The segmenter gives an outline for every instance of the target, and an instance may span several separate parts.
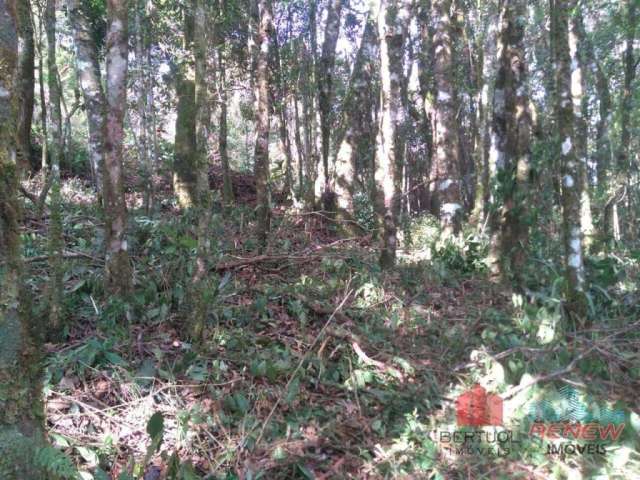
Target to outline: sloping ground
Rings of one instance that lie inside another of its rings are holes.
[[[211,259],[211,317],[205,341],[194,346],[181,334],[189,311],[183,296],[189,277],[194,234],[188,218],[170,215],[131,225],[131,249],[136,268],[136,295],[127,304],[101,299],[98,229],[79,192],[67,195],[66,232],[69,250],[85,256],[69,257],[66,301],[69,337],[62,343],[48,343],[47,412],[49,431],[54,442],[77,461],[82,471],[95,472],[98,464],[108,479],[127,471],[148,478],[352,478],[365,479],[394,478],[632,478],[640,472],[638,449],[638,328],[628,326],[637,318],[637,306],[609,308],[616,313],[589,330],[567,326],[569,340],[562,340],[557,301],[526,298],[488,280],[481,265],[482,251],[420,237],[420,247],[405,251],[396,271],[382,275],[377,266],[377,253],[368,238],[339,240],[330,227],[308,216],[277,213],[268,253],[260,258],[251,253],[250,210],[216,219],[216,257]],[[527,435],[526,412],[531,399],[551,398],[549,391],[564,383],[591,395],[589,403],[622,409],[626,418],[624,436],[606,445],[606,455],[546,456],[546,446]],[[470,451],[443,442],[442,432],[475,430],[456,425],[456,398],[477,383],[505,398],[503,428],[523,434],[522,441],[496,454],[489,443],[467,441]],[[25,250],[35,277],[46,280],[46,269],[41,260],[45,228],[35,221]],[[152,414],[162,413],[162,442],[158,452],[149,447],[159,424],[147,425]],[[34,295],[44,290],[43,282],[34,283]]]

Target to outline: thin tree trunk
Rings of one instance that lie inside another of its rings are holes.
[[[138,71],[137,80],[137,106],[139,118],[138,133],[138,153],[142,169],[143,208],[147,216],[150,215],[154,201],[153,172],[153,168],[151,160],[148,135],[149,129],[149,120],[148,115],[149,109],[147,105],[148,93],[149,87],[146,61],[148,57],[148,44],[146,23],[143,18],[145,7],[145,0],[137,0],[135,7],[135,27],[136,31],[135,40],[135,57]]]
[[[418,23],[420,39],[418,54],[418,76],[421,104],[420,114],[421,116],[420,129],[424,145],[424,157],[418,160],[418,179],[419,185],[417,192],[421,211],[427,211],[429,204],[429,189],[430,171],[434,152],[433,137],[433,120],[434,114],[433,89],[434,85],[432,47],[433,31],[431,27],[431,13],[432,7],[431,0],[420,0],[418,4]]]
[[[44,478],[35,470],[33,459],[37,447],[44,445],[44,409],[42,401],[42,378],[39,322],[29,315],[25,303],[26,295],[22,286],[22,271],[20,229],[20,208],[17,196],[18,180],[14,132],[18,123],[17,105],[19,92],[17,82],[19,77],[18,34],[15,0],[0,0],[0,89],[0,397],[2,404],[0,411],[0,477],[8,480]]]
[[[581,10],[582,6],[580,0],[578,0],[578,7],[574,9],[570,23],[569,32],[569,41],[572,70],[571,88],[573,108],[575,123],[575,147],[578,160],[578,185],[580,198],[581,212],[580,217],[584,246],[588,249],[592,243],[593,231],[593,224],[591,206],[590,184],[588,177],[588,149],[589,125],[587,100],[584,93],[586,84],[587,68],[585,39],[586,33],[584,28]]]
[[[256,90],[257,94],[256,131],[254,158],[256,185],[257,216],[256,233],[260,250],[266,248],[267,238],[270,227],[269,160],[270,105],[270,97],[269,92],[270,86],[269,57],[271,49],[270,41],[272,37],[273,19],[270,0],[256,0],[259,13],[259,24],[256,36],[257,56],[255,76],[257,80]]]
[[[47,56],[50,122],[49,127],[49,132],[51,136],[48,149],[50,153],[51,161],[50,179],[51,183],[50,208],[51,213],[48,233],[50,280],[48,288],[49,314],[49,321],[53,334],[60,332],[63,315],[62,308],[63,282],[63,257],[62,253],[64,249],[61,203],[60,166],[63,149],[63,140],[61,102],[61,91],[56,60],[56,0],[47,0],[45,15],[45,24],[48,49]]]
[[[218,72],[219,84],[218,88],[220,108],[219,113],[219,151],[223,177],[223,188],[222,195],[225,208],[232,206],[234,202],[234,195],[230,172],[227,143],[228,139],[227,110],[227,91],[225,61],[223,55],[222,50],[218,51]]]
[[[106,256],[105,261],[105,290],[115,295],[125,295],[130,292],[132,284],[132,274],[126,238],[127,212],[124,192],[123,151],[124,129],[124,117],[126,105],[126,92],[128,61],[128,0],[107,0],[106,71],[106,100],[107,106],[103,184]]]
[[[210,121],[211,115],[209,107],[210,102],[208,88],[207,50],[209,36],[207,32],[209,15],[204,0],[193,0],[194,20],[193,50],[195,63],[196,149],[197,201],[195,205],[198,219],[197,232],[197,246],[196,265],[192,283],[191,296],[193,311],[191,322],[191,336],[198,341],[202,335],[207,317],[209,301],[206,294],[207,288],[207,276],[209,268],[211,198],[208,179],[209,167],[209,151],[208,144],[210,132]]]

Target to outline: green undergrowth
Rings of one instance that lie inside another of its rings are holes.
[[[594,253],[588,258],[590,322],[582,325],[565,319],[562,302],[561,258],[551,239],[535,238],[522,289],[490,281],[485,263],[487,237],[469,228],[457,239],[442,239],[437,225],[429,218],[407,219],[398,266],[391,272],[379,271],[375,243],[352,240],[338,243],[331,225],[315,225],[318,240],[309,241],[298,216],[275,216],[268,254],[273,259],[241,265],[241,259],[254,256],[250,230],[253,212],[248,208],[213,216],[208,322],[202,339],[189,339],[185,326],[190,312],[186,293],[193,273],[196,243],[193,219],[169,208],[151,217],[132,216],[129,234],[136,291],[127,299],[105,298],[102,288],[100,220],[92,206],[68,200],[64,210],[66,250],[86,255],[65,259],[65,341],[49,345],[46,375],[49,435],[54,446],[74,460],[81,478],[142,478],[157,471],[157,478],[267,479],[323,478],[468,478],[469,468],[480,478],[530,478],[533,468],[548,478],[631,478],[639,474],[637,397],[639,328],[627,328],[638,317],[638,252],[631,249],[608,255]],[[597,403],[625,412],[625,435],[602,456],[545,456],[544,445],[529,439],[505,455],[449,453],[434,431],[456,430],[455,398],[477,383],[502,396],[533,381],[505,404],[505,429],[525,429],[528,404],[570,384]],[[44,231],[33,225],[24,233],[25,257],[35,259],[46,253]],[[28,263],[36,279],[30,286],[35,296],[46,287],[47,263],[35,260]],[[218,269],[219,265],[235,262],[236,266]],[[557,373],[571,363],[571,371]]]

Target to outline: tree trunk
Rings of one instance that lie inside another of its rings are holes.
[[[409,13],[403,0],[382,0],[378,21],[378,34],[380,43],[381,101],[381,116],[377,141],[375,179],[378,198],[376,204],[379,220],[383,230],[382,237],[380,264],[383,269],[390,268],[395,264],[397,243],[397,225],[400,208],[404,146],[403,128],[406,121],[405,105],[402,99],[403,61],[404,46]]]
[[[272,21],[273,17],[270,0],[256,0],[259,12],[259,24],[256,36],[257,56],[255,76],[257,80],[257,93],[256,132],[254,155],[256,186],[257,216],[256,233],[260,250],[265,249],[270,225],[269,160],[270,103],[270,77],[269,66],[270,44],[273,26]]]
[[[445,235],[458,233],[460,229],[462,213],[461,181],[460,176],[458,127],[456,119],[457,97],[453,77],[453,44],[451,36],[452,27],[449,13],[452,0],[433,0],[432,15],[436,19],[436,27],[433,38],[435,95],[434,104],[434,143],[435,153],[431,168],[431,193],[432,211],[438,215]]]
[[[149,126],[150,121],[149,114],[149,107],[147,103],[150,86],[147,71],[151,66],[147,64],[149,44],[148,39],[148,28],[145,16],[145,0],[137,0],[135,7],[135,26],[136,30],[135,41],[135,57],[138,71],[137,99],[137,106],[139,119],[138,132],[138,153],[141,165],[143,198],[143,210],[148,217],[152,211],[154,200],[153,169],[150,151]]]
[[[492,273],[501,277],[508,271],[517,276],[524,266],[528,240],[527,213],[530,154],[531,117],[527,85],[527,72],[524,45],[524,25],[521,19],[525,16],[526,4],[524,0],[504,0],[500,17],[500,31],[497,50],[500,54],[493,98],[492,149],[493,161],[496,169],[494,181],[497,185],[496,194],[492,201],[496,207],[491,222],[492,229],[490,262]]]
[[[210,101],[208,89],[207,51],[208,43],[207,24],[210,17],[204,0],[192,0],[194,9],[194,36],[193,48],[195,64],[196,146],[196,175],[197,199],[196,208],[198,221],[197,232],[197,244],[196,267],[194,273],[192,285],[192,300],[193,312],[191,330],[192,337],[197,340],[201,338],[208,313],[209,300],[207,296],[207,277],[209,269],[210,235],[211,200],[208,177],[209,169],[209,151],[208,144],[210,133],[210,120],[211,116],[209,107]]]
[[[30,0],[17,0],[16,4],[17,12],[19,43],[18,61],[19,65],[19,82],[18,91],[19,105],[16,136],[19,174],[23,177],[32,170],[31,160],[32,154],[31,132],[34,104],[34,78],[35,56],[34,36]]]
[[[590,183],[588,177],[588,150],[589,126],[587,98],[584,94],[588,70],[586,58],[585,32],[581,10],[582,6],[578,0],[578,6],[574,9],[570,23],[569,32],[569,42],[572,68],[571,85],[572,100],[575,123],[575,147],[578,160],[578,185],[580,198],[581,212],[580,217],[584,245],[587,250],[592,243],[593,231],[593,225],[591,209]]]
[[[327,15],[321,56],[317,64],[316,76],[318,91],[318,103],[320,118],[321,142],[322,169],[318,178],[316,190],[327,191],[329,187],[329,161],[330,141],[333,118],[331,111],[333,96],[333,78],[337,43],[340,31],[342,0],[329,0],[327,7]]]
[[[223,188],[222,195],[224,204],[227,209],[233,205],[234,201],[234,196],[233,187],[230,175],[230,170],[227,143],[228,136],[227,113],[227,91],[226,76],[225,61],[223,57],[222,48],[218,53],[218,73],[219,83],[218,87],[220,108],[219,113],[219,154],[222,167],[223,181]]]
[[[576,143],[574,125],[574,116],[571,91],[571,59],[569,41],[569,13],[575,6],[575,0],[555,0],[555,32],[557,69],[556,74],[556,111],[557,127],[560,139],[560,160],[562,179],[562,192],[563,224],[566,268],[565,274],[568,291],[567,305],[568,311],[579,317],[586,315],[586,307],[584,291],[585,277],[583,258],[583,242],[580,218],[580,192],[579,179],[580,171],[575,147]]]
[[[365,24],[359,49],[356,57],[342,108],[341,118],[334,138],[337,148],[334,164],[335,171],[332,188],[336,196],[338,220],[343,221],[346,231],[352,234],[361,233],[361,229],[354,221],[354,210],[353,197],[358,188],[356,171],[368,168],[376,151],[371,147],[375,144],[376,128],[372,121],[374,105],[373,100],[377,89],[378,61],[379,54],[375,7],[373,3]]]
[[[68,0],[67,4],[74,38],[76,57],[76,72],[79,85],[83,95],[88,129],[88,149],[90,165],[100,203],[102,198],[102,173],[104,166],[105,114],[105,99],[101,81],[100,69],[98,57],[98,50],[92,34],[91,24],[85,4],[75,0]]]
[[[123,150],[124,131],[123,124],[126,105],[126,92],[128,61],[128,0],[107,0],[106,69],[106,99],[107,105],[103,184],[106,256],[105,261],[105,290],[116,295],[123,295],[130,292],[132,283],[132,274],[126,238],[127,214],[124,190],[123,160],[122,156]]]
[[[0,478],[10,480],[43,478],[33,468],[34,449],[44,443],[44,409],[42,401],[41,379],[42,375],[38,322],[28,312],[25,293],[22,288],[22,275],[21,246],[19,226],[20,208],[17,196],[18,180],[15,139],[13,133],[18,125],[19,66],[18,47],[18,31],[15,0],[0,0],[0,95],[0,404]]]
[[[48,238],[49,242],[49,258],[50,278],[48,294],[49,308],[49,321],[53,334],[60,332],[63,315],[62,308],[63,284],[63,257],[62,253],[64,249],[61,203],[60,166],[63,149],[63,140],[61,102],[62,95],[56,60],[56,0],[47,0],[45,16],[45,25],[48,49],[47,54],[49,101],[49,112],[50,116],[48,130],[51,137],[50,142],[48,142],[51,161],[50,181],[50,218]]]

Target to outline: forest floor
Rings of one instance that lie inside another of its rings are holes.
[[[135,294],[126,302],[104,298],[101,285],[101,233],[92,194],[80,178],[67,178],[63,187],[66,248],[65,307],[69,315],[64,340],[48,342],[45,387],[48,431],[54,444],[73,458],[86,478],[355,479],[401,478],[434,479],[640,478],[639,430],[640,318],[637,302],[638,260],[631,256],[617,269],[616,281],[599,288],[594,305],[602,320],[589,328],[563,320],[556,283],[520,294],[490,279],[483,264],[486,243],[480,234],[469,233],[458,242],[439,240],[437,228],[429,219],[415,220],[408,229],[397,269],[382,274],[377,265],[377,250],[370,236],[343,239],[322,218],[275,209],[268,250],[257,257],[250,233],[252,213],[250,202],[214,216],[215,245],[210,278],[210,321],[202,344],[189,344],[184,328],[189,314],[185,294],[191,274],[195,241],[191,218],[176,211],[168,197],[162,199],[160,214],[150,219],[135,211],[135,196],[131,196],[130,250],[135,268]],[[569,411],[577,421],[605,422],[605,411],[624,424],[622,435],[614,441],[600,442],[602,453],[548,454],[549,445],[591,443],[587,440],[537,438],[528,432],[535,415],[530,405],[549,405],[542,418],[553,422]],[[29,268],[36,315],[46,312],[46,214],[40,218],[26,202],[25,256]],[[464,427],[456,424],[456,397],[478,384],[504,398],[502,427]],[[447,443],[447,432],[497,431],[511,435],[503,444],[468,436],[464,444]],[[34,181],[26,187],[37,191]]]

